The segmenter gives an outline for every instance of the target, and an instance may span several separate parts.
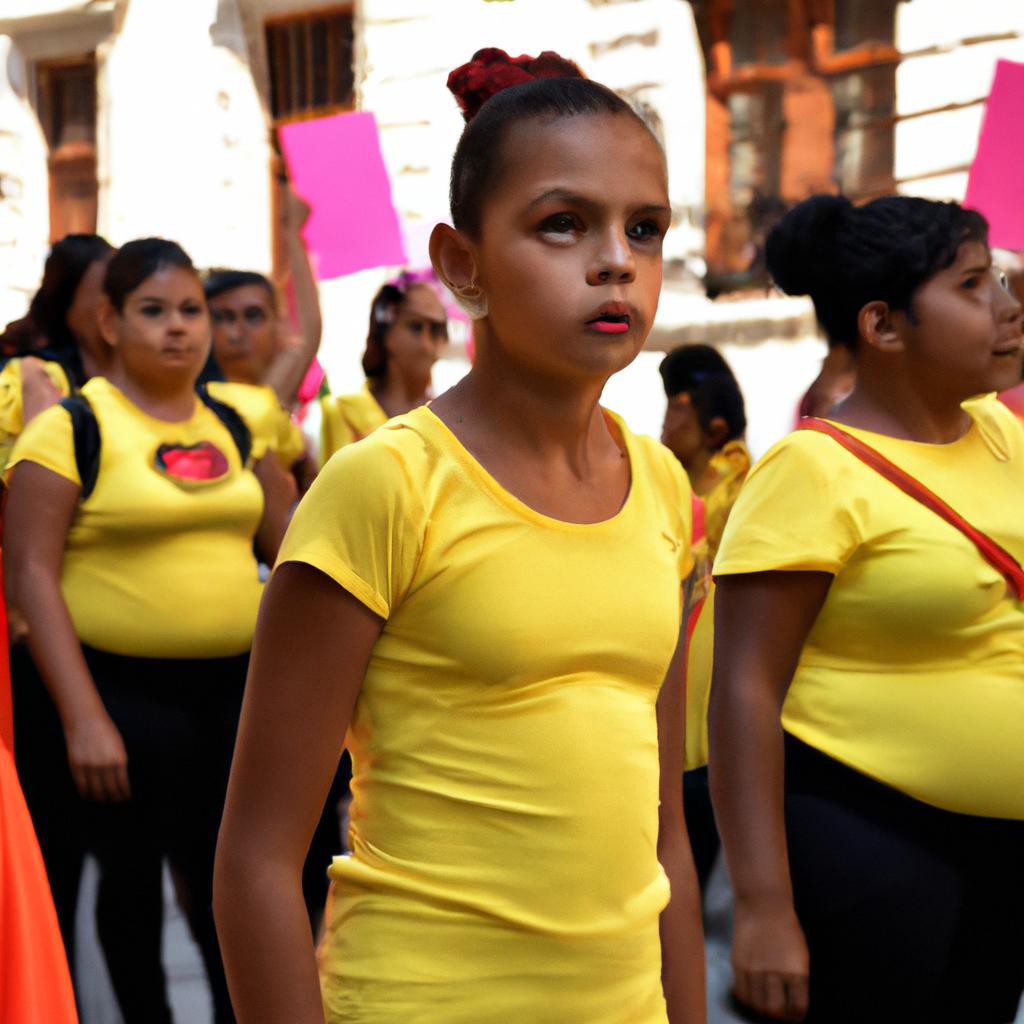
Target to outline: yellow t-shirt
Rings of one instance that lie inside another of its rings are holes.
[[[260,459],[268,450],[274,452],[285,469],[289,470],[305,456],[305,445],[300,427],[293,421],[287,410],[282,407],[275,392],[270,387],[236,382],[212,381],[207,386],[208,393],[214,398],[235,408],[242,417],[251,432],[253,444],[252,455],[254,460]]]
[[[371,658],[346,740],[353,759],[350,856],[334,859],[332,916],[320,955],[329,1022],[448,1024],[549,1020],[567,1024],[665,1024],[658,922],[669,888],[657,857],[659,768],[655,702],[678,636],[682,580],[689,571],[690,499],[687,478],[666,448],[622,429],[633,473],[630,494],[617,516],[596,525],[570,524],[539,514],[508,493],[466,451],[434,413],[424,407],[397,418],[332,459],[298,507],[278,559],[315,565],[387,621]]]
[[[388,421],[388,417],[371,392],[367,382],[362,391],[347,395],[330,395],[321,399],[322,424],[321,429],[321,465],[325,464],[334,452],[368,435]]]
[[[0,474],[4,471],[15,443],[23,430],[22,358],[11,358],[0,371]],[[71,393],[71,386],[66,373],[58,362],[43,360],[44,371],[65,398]]]
[[[1024,609],[1003,578],[960,531],[907,495],[825,435],[802,430],[786,437],[754,467],[733,509],[714,569],[716,576],[774,570],[814,570],[835,575],[823,607],[807,639],[784,704],[782,719],[786,731],[830,756],[921,801],[955,812],[1015,819],[1024,819]],[[964,404],[975,422],[962,438],[947,445],[919,444],[844,426],[936,493],[962,516],[1021,560],[1024,556],[1024,427],[991,396]]]
[[[221,421],[197,399],[193,417],[181,423],[150,418],[104,378],[93,378],[81,388],[95,412],[101,439],[99,472],[93,493],[78,505],[68,534],[62,571],[62,590],[80,640],[87,645],[118,654],[142,657],[214,657],[234,655],[250,649],[261,588],[252,542],[263,510],[262,490],[254,475],[241,467],[237,447]],[[17,442],[8,467],[8,478],[24,460],[37,463],[78,484],[71,419],[66,409],[56,405],[33,419]]]

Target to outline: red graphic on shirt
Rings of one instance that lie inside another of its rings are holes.
[[[228,458],[214,445],[206,440],[193,445],[161,445],[156,452],[156,466],[172,479],[185,482],[212,481],[225,476],[229,469]]]

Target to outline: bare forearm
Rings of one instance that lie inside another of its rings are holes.
[[[283,866],[261,858],[244,856],[230,830],[222,830],[217,856],[214,885],[214,910],[219,940],[238,1024],[324,1024],[310,925],[301,891],[301,866]]]
[[[688,843],[677,842],[659,855],[671,885],[671,900],[661,916],[660,925],[662,952],[662,976],[670,1024],[702,1024],[706,1021],[705,964],[699,888]]]
[[[734,694],[712,689],[712,706],[709,718],[710,760],[710,780],[713,803],[737,902],[756,905],[790,907],[792,899],[784,825],[783,802],[784,750],[779,706],[770,693],[751,685]]]
[[[16,603],[28,626],[30,647],[37,666],[50,692],[65,727],[74,720],[107,714],[85,661],[68,608],[61,592],[58,580],[49,573],[28,566],[15,570],[14,594]]]

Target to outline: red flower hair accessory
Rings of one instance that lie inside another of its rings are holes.
[[[524,55],[512,58],[500,48],[485,48],[476,52],[471,61],[451,71],[446,84],[456,98],[467,122],[475,116],[487,99],[506,88],[537,79],[564,77],[586,77],[576,64],[552,51],[544,51],[536,57]]]

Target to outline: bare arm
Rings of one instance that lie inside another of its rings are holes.
[[[264,507],[255,540],[257,550],[264,563],[272,566],[275,562],[298,496],[297,482],[293,474],[282,467],[275,453],[267,452],[252,468],[261,486],[264,497]]]
[[[300,329],[298,344],[291,344],[276,355],[267,372],[263,383],[272,388],[285,408],[291,408],[307,371],[318,351],[322,332],[322,322],[319,295],[301,233],[310,211],[308,205],[287,186],[282,196],[284,208],[286,241],[289,268],[294,289]]]
[[[40,413],[61,400],[61,392],[48,375],[42,361],[34,357],[25,357],[21,363],[22,395],[22,421],[24,427]]]
[[[4,531],[5,572],[12,602],[26,620],[33,657],[54,701],[63,724],[72,774],[82,796],[98,800],[117,800],[129,798],[126,752],[119,732],[106,711],[88,669],[60,585],[64,546],[80,493],[79,485],[35,463],[25,461],[15,468],[10,488]]]
[[[709,716],[710,776],[713,804],[736,897],[733,960],[736,998],[763,1014],[786,1020],[802,1020],[807,1008],[808,955],[805,940],[794,911],[783,815],[784,753],[781,708],[806,638],[824,602],[833,577],[823,572],[763,572],[719,577],[716,582],[714,667]]]
[[[339,759],[346,731],[382,621],[327,576],[306,565],[287,562],[272,575],[261,608],[215,865],[214,911],[232,998],[239,1024],[324,1024],[314,953],[301,885],[302,865]]]
[[[682,785],[685,749],[685,685],[686,645],[685,614],[678,644],[657,702],[660,773],[660,795],[658,855],[670,881],[671,899],[660,920],[663,983],[671,1024],[702,1024],[706,1019],[705,970],[700,895],[683,813]]]

